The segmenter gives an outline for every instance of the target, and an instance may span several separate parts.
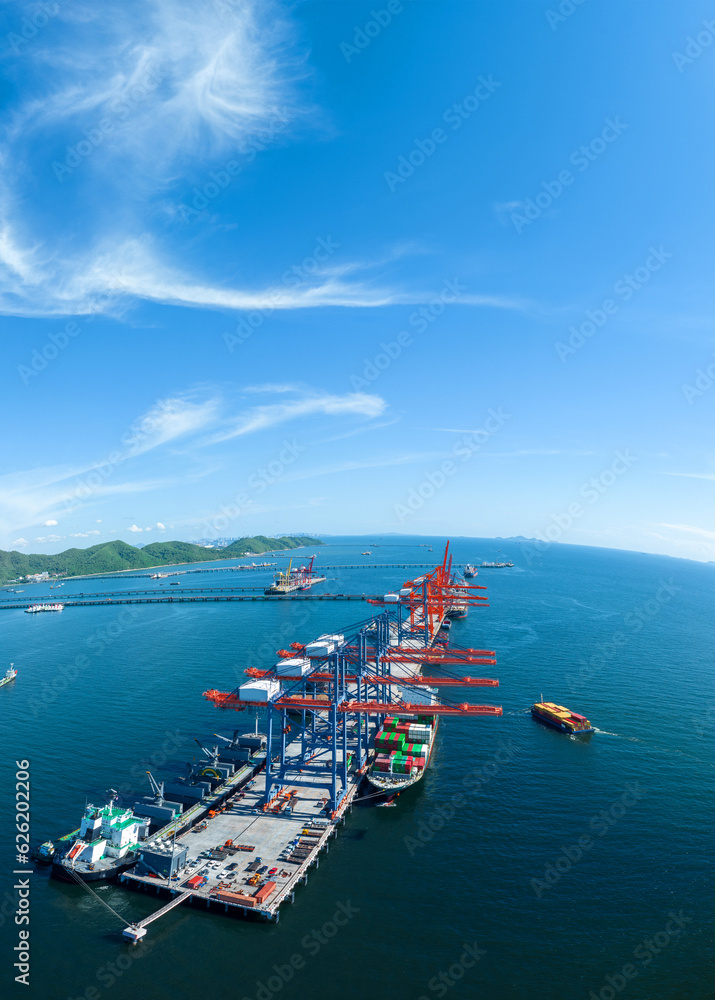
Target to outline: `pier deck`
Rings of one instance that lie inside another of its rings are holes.
[[[261,771],[251,786],[228,797],[225,810],[206,820],[206,827],[200,830],[195,826],[177,835],[175,844],[188,849],[187,867],[171,880],[136,874],[135,870],[125,872],[119,880],[127,887],[172,894],[182,893],[188,903],[242,915],[253,914],[263,919],[277,920],[280,906],[292,896],[297,885],[307,879],[308,868],[318,864],[320,855],[351,805],[361,777],[354,773],[334,820],[327,820],[324,811],[327,793],[323,787],[306,785],[296,786],[297,796],[292,797],[292,815],[261,810],[265,789],[265,774]],[[272,893],[260,902],[234,901],[218,898],[217,893],[254,894],[267,880],[277,884]],[[224,845],[226,840],[255,847],[252,852],[240,850],[214,862],[198,855]],[[285,859],[289,846],[306,829],[310,829],[309,850],[297,858]],[[248,880],[254,873],[246,869],[258,859],[267,869],[278,868],[273,875],[263,874],[256,885],[249,885]],[[186,882],[195,875],[205,875],[209,881],[197,888],[191,888]],[[170,847],[173,834],[172,827],[161,830],[160,839]],[[229,865],[237,866],[231,871],[226,871]],[[291,786],[286,784],[285,791],[291,791]]]

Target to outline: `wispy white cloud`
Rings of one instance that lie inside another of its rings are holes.
[[[127,439],[131,455],[138,455],[174,440],[195,433],[213,423],[217,418],[219,403],[218,398],[212,398],[200,403],[195,403],[186,398],[176,397],[158,401],[152,408],[133,423]]]
[[[24,547],[28,545],[28,541],[22,537],[13,541],[11,545],[19,547]]]
[[[116,292],[147,297],[138,272],[121,284],[122,249],[153,228],[157,201],[178,186],[179,180],[199,164],[204,171],[229,153],[236,158],[279,141],[282,134],[313,112],[300,95],[299,81],[307,75],[305,50],[298,47],[284,7],[273,0],[234,0],[196,5],[192,0],[149,0],[128,4],[107,0],[100,8],[64,6],[53,20],[53,45],[31,43],[23,53],[25,83],[19,103],[5,108],[5,141],[0,147],[0,307],[6,312],[42,315],[92,311],[86,296]],[[48,175],[57,188],[47,193],[73,206],[73,220],[89,252],[73,255],[66,231],[52,228],[53,211],[27,211],[26,184],[32,186],[34,204],[38,174]],[[111,216],[97,208],[95,194],[99,184],[114,207]],[[165,279],[163,293],[176,302],[186,293]],[[116,254],[105,255],[110,246],[121,248]],[[104,254],[100,267],[90,265]],[[162,270],[155,261],[152,274]]]
[[[197,401],[190,397],[177,396],[159,401],[133,423],[123,439],[124,450],[117,450],[118,460],[49,466],[11,472],[0,477],[0,535],[8,538],[14,532],[39,523],[49,527],[58,525],[57,513],[62,510],[67,511],[90,498],[94,500],[107,497],[138,494],[181,484],[208,474],[210,469],[188,472],[185,468],[175,475],[162,477],[126,478],[125,469],[147,452],[197,434],[216,422],[220,402],[217,396]]]
[[[305,391],[305,385],[297,383],[282,383],[276,384],[270,383],[247,386],[243,388],[243,392],[264,394],[265,393],[284,393]]]
[[[71,538],[86,538],[91,536],[95,536],[101,533],[97,530],[90,530],[86,532],[82,532],[70,533],[69,536]]]
[[[53,21],[53,45],[31,44],[23,54],[29,96],[8,110],[6,138],[0,149],[0,313],[29,316],[91,315],[100,311],[119,317],[136,300],[212,309],[279,310],[334,307],[357,308],[426,304],[440,293],[428,283],[409,289],[385,277],[386,265],[406,256],[428,252],[423,245],[406,242],[360,259],[331,259],[298,284],[235,282],[231,287],[204,262],[202,275],[193,256],[189,266],[177,259],[176,241],[166,239],[156,220],[177,214],[173,199],[192,187],[188,177],[224,163],[226,157],[254,157],[257,148],[291,140],[298,130],[321,119],[301,83],[309,74],[307,51],[286,7],[273,0],[221,0],[197,4],[191,0],[146,0],[129,4],[106,0],[98,8],[64,5]],[[457,300],[464,306],[526,311],[531,307],[523,299],[472,291]],[[76,244],[53,221],[58,200],[71,215]],[[37,200],[38,175],[49,176],[56,187],[45,192],[47,206]]]
[[[715,480],[715,473],[698,473],[676,472],[662,472],[661,474],[674,477],[698,479],[711,481]]]
[[[715,540],[715,531],[702,528],[695,526],[681,524],[663,523],[657,523],[656,527],[664,528],[705,538]]]
[[[214,444],[252,433],[299,418],[321,414],[329,416],[354,415],[370,418],[378,417],[385,411],[387,404],[381,397],[363,393],[351,393],[340,396],[326,393],[320,394],[315,393],[284,403],[275,403],[251,408],[239,416],[232,425],[214,435],[208,442]]]
[[[283,474],[282,483],[288,483],[307,480],[328,475],[337,475],[342,473],[369,469],[411,465],[432,461],[444,457],[441,452],[408,452],[410,453],[394,454],[379,458],[361,460],[357,459],[333,463],[300,472]]]
[[[352,429],[342,434],[331,436],[315,443],[319,444],[326,444],[368,433],[391,426],[400,422],[402,418],[400,416],[396,416],[389,420],[374,422]]]

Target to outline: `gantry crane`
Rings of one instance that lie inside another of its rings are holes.
[[[501,716],[500,706],[464,703],[446,704],[438,701],[436,687],[497,687],[497,679],[420,675],[423,666],[496,664],[494,650],[450,647],[442,629],[451,609],[485,605],[486,598],[474,592],[487,588],[462,583],[452,574],[448,543],[442,564],[421,578],[407,582],[399,592],[369,603],[381,605],[383,610],[353,627],[350,634],[323,636],[312,644],[291,643],[291,650],[279,650],[280,661],[270,670],[246,669],[250,680],[231,692],[208,690],[203,695],[221,708],[243,710],[253,705],[267,709],[267,741],[265,809],[273,799],[276,788],[285,784],[323,786],[328,790],[328,810],[335,812],[347,790],[349,769],[361,770],[367,764],[371,738],[388,714],[432,716]],[[299,735],[289,742],[289,716]]]

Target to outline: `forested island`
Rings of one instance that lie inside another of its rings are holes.
[[[224,548],[216,549],[179,541],[157,542],[138,548],[120,540],[115,540],[95,545],[85,549],[71,548],[56,554],[27,554],[16,551],[0,550],[0,584],[34,574],[47,573],[51,576],[77,576],[178,564],[230,559],[252,554],[261,554],[324,544],[321,540],[308,536],[284,536],[278,537],[254,536],[239,539]]]

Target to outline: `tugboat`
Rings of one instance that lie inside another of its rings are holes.
[[[11,662],[10,667],[6,672],[4,676],[0,680],[0,687],[1,687],[14,681],[17,675],[17,670],[14,669],[14,666]]]
[[[477,570],[475,566],[471,564],[466,564],[464,568],[464,576],[467,580],[477,576]]]
[[[43,864],[51,864],[57,852],[54,843],[48,840],[32,851],[32,857],[40,863]]]
[[[118,793],[111,788],[107,805],[100,807],[90,804],[86,806],[77,837],[63,856],[53,858],[51,876],[64,881],[90,881],[110,881],[123,872],[137,864],[140,858],[139,843],[149,835],[149,820],[133,814],[132,810],[115,806]]]

